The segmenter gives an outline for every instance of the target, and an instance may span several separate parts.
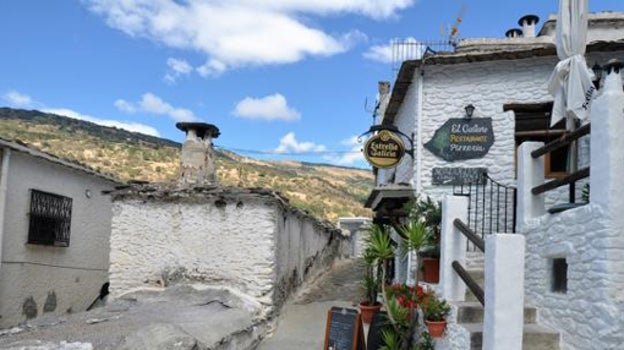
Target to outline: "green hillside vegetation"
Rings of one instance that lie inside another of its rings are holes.
[[[153,182],[165,182],[174,180],[178,175],[180,144],[173,141],[127,131],[121,129],[101,126],[93,123],[35,111],[0,108],[0,137],[12,140],[19,140],[58,157],[71,159],[103,172],[112,174],[122,180],[141,180]],[[290,199],[291,204],[307,210],[315,216],[335,222],[338,217],[370,216],[370,212],[362,207],[373,186],[373,177],[370,171],[359,169],[290,161],[263,161],[239,155],[228,151],[218,150],[218,177],[221,185],[270,188],[280,192]]]

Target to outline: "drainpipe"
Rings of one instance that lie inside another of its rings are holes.
[[[11,151],[9,148],[5,148],[0,151],[2,154],[2,162],[0,166],[0,270],[2,263],[2,248],[4,229],[4,221],[6,204],[6,200],[8,184],[8,176],[9,160]]]
[[[417,126],[417,136],[415,141],[416,147],[416,179],[415,190],[418,195],[422,190],[422,181],[421,177],[422,173],[422,124],[423,103],[424,105],[423,96],[423,91],[424,69],[423,71],[424,64],[419,68],[418,87],[418,97],[417,116],[416,120]]]

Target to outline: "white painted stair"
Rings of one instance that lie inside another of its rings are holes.
[[[527,307],[524,311],[524,319],[523,350],[560,350],[560,334],[557,332],[541,325],[537,324],[537,313],[535,308]],[[470,350],[482,349],[484,308],[477,300],[475,296],[468,289],[466,292],[466,301],[453,303],[458,307],[457,320],[458,325],[461,326],[470,332]],[[468,272],[480,286],[484,286],[484,276],[483,267],[473,260],[468,263],[469,268]]]

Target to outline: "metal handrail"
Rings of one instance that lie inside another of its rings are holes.
[[[562,137],[551,142],[531,152],[531,156],[535,159],[545,154],[566,146],[573,142],[581,137],[589,134],[591,130],[591,124],[586,124],[568,134],[564,134]]]
[[[484,240],[475,233],[464,223],[459,219],[455,219],[453,222],[455,227],[462,233],[478,248],[483,252],[485,251],[485,247]]]
[[[484,306],[484,292],[482,288],[475,282],[473,278],[461,265],[458,261],[453,261],[452,266],[455,271],[458,275],[464,282],[469,289],[475,296],[482,306]]]
[[[555,179],[541,185],[534,187],[531,191],[533,195],[537,195],[559,187],[570,184],[582,179],[586,178],[590,176],[590,167],[586,167],[561,179]]]

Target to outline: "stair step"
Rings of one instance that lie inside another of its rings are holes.
[[[479,269],[483,270],[484,266],[484,253],[483,253],[479,251],[475,252],[467,252],[465,257],[466,261],[466,265],[464,267],[469,270],[474,269]]]
[[[475,301],[465,301],[463,302],[459,302],[453,303],[458,306],[458,310],[457,323],[479,323],[483,322],[484,316],[484,308],[479,302]],[[524,323],[527,324],[536,323],[536,309],[532,307],[525,307],[524,312]]]
[[[560,350],[560,337],[559,333],[541,325],[533,324],[526,324],[524,327],[523,342],[522,350]],[[460,325],[470,332],[471,343],[470,348],[472,350],[481,350],[483,341],[483,323],[465,323]]]
[[[485,289],[484,276],[484,271],[481,269],[472,269],[467,271],[469,274],[481,288]],[[477,300],[473,293],[467,288],[466,289],[465,300],[470,301],[477,301]]]

